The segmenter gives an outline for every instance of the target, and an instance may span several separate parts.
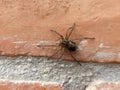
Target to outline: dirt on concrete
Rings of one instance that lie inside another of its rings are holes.
[[[64,90],[85,90],[85,89],[90,83],[98,80],[107,81],[120,81],[120,71],[119,73],[120,67],[119,69],[120,65],[118,64],[107,64],[89,63],[82,63],[81,62],[82,66],[75,62],[63,61],[64,60],[51,59],[47,60],[47,58],[43,57],[33,57],[29,56],[23,57],[25,56],[13,57],[9,57],[1,56],[0,59],[0,79],[17,80],[36,81],[54,82],[58,82],[59,83],[63,86]]]

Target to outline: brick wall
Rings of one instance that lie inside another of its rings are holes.
[[[120,4],[119,6],[120,1],[118,0],[109,0],[109,2],[105,0],[95,0],[97,1],[91,0],[37,0],[0,0],[0,55],[11,56],[23,55],[28,56],[50,56],[59,48],[58,46],[54,47],[50,46],[52,45],[56,45],[56,44],[55,40],[59,37],[50,31],[51,29],[55,30],[61,34],[61,35],[65,36],[67,29],[73,25],[74,22],[75,24],[75,28],[70,38],[71,40],[76,38],[85,37],[93,37],[96,39],[94,40],[83,40],[81,41],[79,40],[76,42],[78,46],[78,50],[73,53],[72,53],[77,60],[87,62],[100,62],[105,63],[116,62],[120,63],[120,36],[119,38],[120,32],[120,11]],[[0,90],[11,88],[12,87],[8,85],[15,85],[15,88],[22,88],[18,86],[14,82],[4,81],[0,81],[1,85]],[[65,51],[62,59],[66,59],[73,60],[73,58]],[[32,85],[36,87],[36,83],[38,85],[35,81],[34,85],[32,84],[20,83],[20,85],[26,85],[20,90],[25,90],[28,85]],[[119,83],[116,86],[116,83],[110,83],[109,85],[103,82],[102,87],[108,85],[115,87],[118,87]],[[41,87],[45,88],[39,90],[49,90],[51,89],[46,89],[46,86],[41,86],[37,88],[43,88]],[[98,89],[92,89],[94,90],[101,90],[101,83]],[[56,90],[61,90],[60,86],[57,84],[58,85]],[[50,84],[52,89],[53,90],[54,90],[54,85]],[[5,86],[5,88],[3,84],[7,85]],[[92,90],[88,88],[87,90]],[[57,58],[56,56],[53,58]],[[114,89],[110,89],[108,90],[112,90]],[[40,82],[39,85],[41,85]],[[56,84],[55,87],[56,89]]]

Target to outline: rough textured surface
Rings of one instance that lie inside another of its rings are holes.
[[[120,82],[97,82],[93,84],[86,89],[87,90],[120,90]]]
[[[46,60],[46,58],[34,57],[30,57],[29,55],[37,56],[48,56],[52,55],[55,51],[54,47],[38,47],[35,45],[47,45],[56,44],[54,42],[57,38],[57,36],[50,32],[50,29],[53,29],[59,32],[63,35],[65,35],[67,28],[71,26],[74,23],[76,23],[75,31],[72,34],[71,39],[78,38],[81,36],[96,37],[94,41],[89,40],[77,41],[79,48],[73,55],[79,60],[83,61],[104,62],[120,62],[120,4],[119,6],[120,0],[109,0],[109,2],[105,0],[0,0],[0,55],[28,55],[28,56],[24,57],[20,56],[21,57],[6,57],[0,56],[0,79],[21,80],[28,80],[54,82],[58,82],[63,86],[65,90],[83,90],[93,81],[99,80],[112,81],[120,81],[120,76],[119,69],[120,65],[116,64],[108,64],[86,63],[82,63],[82,66],[81,66],[75,62],[71,62],[54,60],[50,59],[51,60]],[[71,59],[65,52],[65,57],[62,58]]]
[[[54,41],[57,39],[57,36],[50,32],[50,28],[56,30],[62,34],[64,35],[68,27],[69,27],[74,23],[76,23],[76,27],[75,30],[72,35],[71,38],[79,38],[80,36],[95,37],[94,41],[85,40],[82,42],[78,41],[78,45],[79,47],[78,51],[74,54],[77,59],[83,61],[109,62],[120,62],[120,36],[119,38],[120,32],[120,0],[109,0],[109,2],[105,0],[21,0],[0,0],[0,7],[1,5],[0,12],[0,51],[1,55],[24,55],[45,56],[50,56],[55,50],[55,48],[51,47],[43,47],[39,48],[35,45],[40,45],[51,44],[51,40],[55,43]],[[66,54],[64,58],[71,59]]]
[[[50,83],[46,82],[41,82],[33,81],[35,82],[31,81],[20,81],[16,80],[18,81],[4,80],[0,80],[0,90],[62,90],[61,86],[57,83],[48,82]]]
[[[98,80],[105,81],[120,81],[120,65],[118,64],[107,64],[89,63],[82,63],[82,66],[75,62],[63,61],[62,59],[62,61],[54,59],[47,60],[46,58],[42,57],[22,57],[24,56],[16,57],[5,57],[1,56],[0,59],[0,79],[18,80],[24,80],[29,81],[34,80],[32,81],[56,82],[60,83],[63,86],[64,90],[85,90],[86,87],[92,83],[90,82],[97,82]]]

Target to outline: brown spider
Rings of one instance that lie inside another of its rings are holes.
[[[73,59],[79,63],[81,65],[77,59],[72,55],[72,52],[75,52],[78,48],[78,47],[77,43],[69,39],[75,27],[75,23],[71,26],[73,27],[69,27],[65,36],[65,37],[57,32],[58,31],[52,30],[50,30],[59,36],[60,37],[59,40],[58,44],[60,47],[61,48],[52,55],[52,56],[55,55],[60,51],[61,51],[61,55],[58,57],[59,59],[62,58],[63,54],[65,49],[69,51],[69,53]],[[83,38],[78,39],[81,41],[85,39],[96,39],[94,38],[83,37]]]

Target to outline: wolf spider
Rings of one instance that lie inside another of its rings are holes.
[[[77,43],[69,39],[73,31],[75,29],[75,23],[72,26],[68,28],[65,37],[56,31],[54,30],[51,30],[53,33],[57,34],[59,36],[59,42],[58,42],[58,46],[60,46],[60,49],[57,51],[52,56],[56,55],[58,52],[61,51],[61,55],[58,58],[60,59],[60,58],[62,58],[64,52],[64,50],[68,50],[69,53],[74,60],[77,61],[81,65],[78,60],[72,55],[72,52],[75,52],[78,49],[78,46]],[[82,37],[82,38],[78,39],[79,40],[81,41],[85,39],[95,39],[96,38]],[[77,40],[77,39],[76,40]],[[57,41],[58,41],[58,40]]]

